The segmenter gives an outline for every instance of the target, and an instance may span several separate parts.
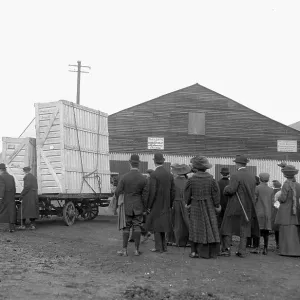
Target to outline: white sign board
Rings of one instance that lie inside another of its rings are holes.
[[[297,152],[297,140],[277,140],[277,151],[280,152]]]
[[[155,149],[164,150],[164,138],[162,137],[148,137],[148,149]]]

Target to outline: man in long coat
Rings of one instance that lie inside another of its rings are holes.
[[[167,251],[167,247],[166,242],[165,235],[172,230],[171,214],[171,210],[175,196],[175,192],[174,179],[170,172],[169,172],[163,167],[164,159],[163,155],[160,153],[156,153],[154,156],[154,162],[156,167],[155,171],[151,173],[150,178],[149,196],[148,203],[148,209],[151,211],[146,221],[146,227],[148,231],[154,231],[155,248],[151,249],[152,252],[158,252],[162,253]]]
[[[129,172],[123,175],[119,182],[115,193],[117,200],[116,206],[118,203],[119,195],[124,194],[125,227],[123,229],[123,249],[117,252],[118,255],[123,256],[128,256],[127,249],[130,234],[130,230],[132,227],[132,236],[135,242],[135,250],[134,255],[139,257],[140,253],[139,248],[141,236],[141,231],[143,219],[143,215],[146,210],[146,202],[148,198],[148,189],[147,180],[139,171],[139,165],[140,161],[138,155],[133,154],[129,161],[131,168]]]
[[[15,197],[16,189],[14,177],[7,172],[5,164],[1,163],[0,166],[0,223],[8,223],[9,225],[9,229],[10,233],[15,231],[16,216],[16,210]]]
[[[30,173],[31,168],[29,167],[24,167],[23,170],[25,174],[24,179],[24,186],[22,191],[20,195],[20,199],[22,202],[21,206],[22,212],[23,225],[19,228],[21,229],[25,229],[25,225],[26,219],[30,219],[30,224],[29,228],[32,230],[36,229],[35,221],[39,216],[38,190],[38,186],[37,179],[34,175]]]
[[[220,172],[222,176],[222,177],[218,182],[218,184],[220,192],[220,199],[221,211],[218,215],[218,226],[220,229],[223,221],[225,211],[227,206],[228,200],[228,196],[224,195],[224,190],[227,185],[229,185],[229,179],[230,173],[228,168],[227,167],[223,167]],[[225,246],[221,236],[221,251],[225,251]]]
[[[246,166],[249,161],[244,155],[237,155],[234,161],[238,169],[237,173],[231,174],[230,183],[225,189],[224,194],[230,197],[228,202],[220,232],[224,237],[226,250],[220,254],[228,257],[230,254],[230,248],[232,235],[240,236],[240,241],[237,254],[236,255],[240,257],[245,257],[246,253],[246,245],[247,237],[254,236],[259,237],[259,227],[255,210],[254,205],[256,181],[255,176],[246,169]]]
[[[270,176],[268,173],[260,173],[259,175],[260,181],[260,185],[257,186],[255,192],[255,209],[259,224],[261,237],[262,235],[264,239],[264,247],[263,254],[267,256],[268,250],[268,246],[269,232],[272,228],[272,208],[274,196],[273,189],[268,186],[268,183]],[[254,244],[255,250],[250,253],[259,254],[260,252],[260,240],[258,236],[254,240]]]

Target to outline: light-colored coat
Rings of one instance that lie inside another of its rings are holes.
[[[271,230],[272,228],[272,208],[274,193],[273,189],[268,186],[267,183],[261,183],[256,187],[255,192],[255,208],[259,224],[259,226],[260,230],[264,229],[265,230]]]

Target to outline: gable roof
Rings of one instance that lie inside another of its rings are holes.
[[[290,125],[288,126],[290,127],[299,131],[300,131],[300,121],[297,122]]]
[[[182,93],[183,94],[196,94],[204,91],[205,90],[209,92],[211,92],[224,98],[225,99],[229,100],[238,105],[255,113],[260,115],[281,126],[283,126],[290,130],[295,132],[295,134],[299,134],[300,128],[300,121],[294,124],[299,124],[299,131],[298,129],[291,126],[288,126],[268,117],[243,105],[234,100],[231,99],[221,94],[203,86],[197,83],[190,86],[165,94],[150,100],[141,103],[130,107],[119,111],[108,116],[110,117],[116,115],[121,112],[125,112],[143,105],[152,101],[158,100],[163,97],[174,94]]]

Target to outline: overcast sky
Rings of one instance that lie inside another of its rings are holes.
[[[0,93],[1,101],[0,136],[18,137],[34,116],[34,103],[62,100],[76,101],[76,73],[68,72],[70,64],[76,64],[77,60],[81,60],[83,65],[92,66],[90,74],[82,74],[81,97],[81,104],[110,114],[170,92],[198,83],[232,99],[273,119],[288,125],[300,120],[299,58],[300,54],[299,32],[300,26],[300,1],[240,1],[221,0],[217,1],[160,0],[142,1],[121,0],[117,1],[78,1],[74,0],[44,1],[0,1],[1,53]]]

